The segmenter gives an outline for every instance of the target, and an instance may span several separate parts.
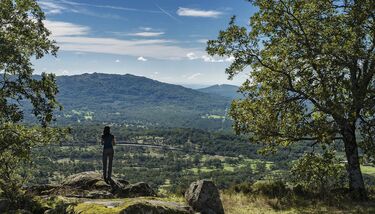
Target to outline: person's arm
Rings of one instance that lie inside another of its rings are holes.
[[[103,137],[101,137],[101,145],[105,144],[104,143]]]
[[[115,137],[113,137],[112,141],[112,145],[116,145]]]

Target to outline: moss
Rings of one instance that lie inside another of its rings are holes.
[[[177,209],[173,205],[169,205],[168,202],[181,202],[181,198],[173,197],[166,198],[148,197],[141,197],[139,198],[130,198],[118,200],[96,200],[88,201],[81,203],[77,204],[74,208],[75,212],[84,214],[85,213],[101,213],[105,214],[110,213],[119,213],[127,208],[132,209],[137,209],[140,207],[152,207],[162,209],[166,211],[166,213],[181,213],[183,212],[174,211]],[[117,205],[113,208],[112,205]]]
[[[103,205],[90,203],[81,203],[74,207],[74,211],[78,213],[94,213],[109,214],[118,213],[122,210],[119,208],[108,208]]]
[[[73,198],[67,198],[60,196],[56,196],[58,197],[51,197],[47,199],[42,198],[38,197],[39,198],[39,202],[44,209],[49,211],[48,213],[52,214],[55,213],[64,213],[68,210],[72,208],[71,207],[78,203],[78,200]]]

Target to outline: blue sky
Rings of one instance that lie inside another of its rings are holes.
[[[60,49],[57,58],[46,57],[41,60],[34,61],[36,72],[52,72],[58,75],[70,75],[94,72],[124,74],[128,73],[151,78],[167,83],[208,85],[226,83],[239,85],[246,77],[242,75],[231,81],[227,80],[225,69],[231,62],[232,58],[224,58],[210,57],[205,53],[206,41],[217,37],[219,30],[225,29],[232,15],[236,15],[239,24],[245,25],[255,10],[251,4],[244,0],[79,0],[38,0],[46,15],[45,25],[52,31],[52,36],[57,42]]]

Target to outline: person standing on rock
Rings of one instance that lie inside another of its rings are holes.
[[[111,182],[112,168],[112,164],[113,160],[114,152],[113,146],[117,143],[115,143],[115,138],[110,132],[110,128],[109,126],[105,126],[103,132],[102,138],[101,139],[101,143],[103,146],[103,176],[104,180],[108,183],[110,180]],[[107,163],[108,161],[108,165],[107,167]]]

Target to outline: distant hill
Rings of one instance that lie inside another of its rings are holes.
[[[210,126],[217,122],[218,124],[213,126],[222,126],[220,119],[211,119],[216,117],[209,117],[206,115],[215,115],[224,116],[225,110],[230,103],[230,99],[220,96],[206,93],[176,85],[164,83],[147,78],[128,74],[124,75],[94,73],[92,74],[86,74],[70,76],[57,76],[57,82],[59,89],[58,100],[64,107],[64,112],[57,112],[58,115],[57,122],[61,123],[82,122],[110,122],[122,124],[127,123],[151,124],[167,126],[188,126],[193,127]]]
[[[224,97],[232,99],[241,98],[242,96],[241,94],[236,91],[240,88],[237,86],[225,84],[220,84],[222,85],[217,84],[209,87],[198,89],[197,89],[198,91],[210,94],[223,96]]]

